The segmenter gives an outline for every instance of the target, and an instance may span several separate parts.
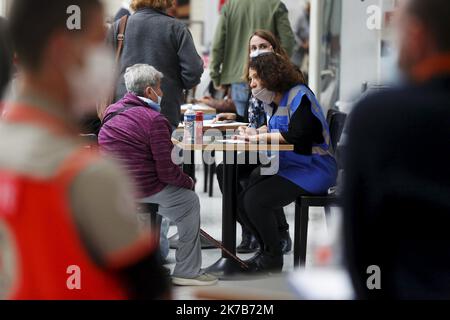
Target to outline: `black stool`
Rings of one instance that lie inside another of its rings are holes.
[[[304,266],[306,262],[307,241],[309,220],[309,207],[324,207],[327,217],[330,213],[330,207],[338,205],[338,197],[335,195],[329,195],[327,196],[302,196],[297,199],[295,205],[295,220],[294,243],[294,267]]]
[[[163,217],[158,214],[159,206],[158,204],[148,203],[138,203],[137,210],[139,214],[149,214],[150,216],[150,223],[152,227],[157,233],[157,241],[159,245],[160,234],[160,231],[162,219],[162,218]]]

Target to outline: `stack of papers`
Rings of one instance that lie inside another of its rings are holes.
[[[213,123],[213,120],[205,120],[204,122],[204,126],[207,127],[215,128],[216,127],[229,127],[244,126],[248,126],[248,124],[240,122],[224,122],[224,121],[216,123]]]
[[[193,105],[192,106],[194,111],[208,111],[214,108],[212,108],[206,105],[194,104],[186,104],[181,106],[181,110],[187,110],[189,106]]]
[[[209,128],[225,128],[229,127],[231,128],[235,128],[238,126],[248,126],[248,124],[247,123],[237,122],[223,122],[213,123],[213,120],[204,120],[203,125],[204,127]],[[181,123],[179,127],[182,128],[184,127],[184,123]]]

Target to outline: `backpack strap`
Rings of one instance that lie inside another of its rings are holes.
[[[125,33],[129,16],[125,15],[120,19],[119,24],[118,31],[116,39],[117,43],[116,48],[116,62],[118,63],[120,59],[123,50],[125,37]]]
[[[107,114],[102,121],[101,127],[105,126],[104,125],[115,117],[121,114],[130,109],[138,107],[143,107],[141,106],[131,106],[125,105],[125,106],[114,112]]]

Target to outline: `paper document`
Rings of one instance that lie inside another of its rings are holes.
[[[247,144],[248,142],[241,140],[216,140],[217,143],[230,144]]]
[[[239,126],[248,126],[248,124],[247,123],[237,122],[219,122],[213,123],[213,120],[205,120],[204,122],[204,126],[213,128],[216,127],[234,127],[232,128]]]
[[[239,122],[235,122],[225,123],[221,122],[217,123],[213,123],[213,120],[204,120],[203,125],[204,127],[209,128],[225,128],[229,127],[234,129],[235,128],[241,126],[248,126],[248,124]],[[179,127],[182,128],[184,128],[184,123],[181,123]]]

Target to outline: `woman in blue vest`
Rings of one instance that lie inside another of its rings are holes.
[[[252,59],[249,65],[249,81],[253,96],[264,103],[268,124],[266,132],[259,130],[258,134],[253,136],[245,135],[238,137],[251,142],[266,141],[270,143],[290,144],[294,145],[294,151],[288,152],[280,152],[278,156],[279,161],[278,172],[268,175],[268,168],[260,167],[252,173],[249,186],[241,193],[239,200],[239,212],[241,219],[249,229],[253,231],[260,243],[261,251],[254,257],[248,261],[251,271],[259,272],[264,271],[281,271],[283,266],[283,258],[275,214],[277,210],[293,202],[301,195],[326,194],[328,189],[336,183],[337,165],[329,151],[330,145],[329,129],[322,109],[312,91],[305,85],[303,80],[293,64],[282,56],[272,53],[264,53]]]

